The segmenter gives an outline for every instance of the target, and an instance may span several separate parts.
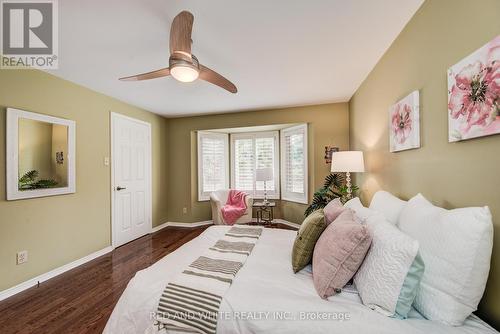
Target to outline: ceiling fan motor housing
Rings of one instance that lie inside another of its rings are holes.
[[[199,76],[200,70],[199,68],[200,66],[197,58],[191,55],[186,55],[175,53],[169,58],[169,63],[170,71],[171,75],[177,80],[181,82],[191,82],[196,80]]]
[[[180,66],[189,67],[199,71],[199,62],[197,58],[193,55],[191,55],[191,57],[186,56],[176,53],[174,53],[169,59],[169,68],[171,69],[175,67]]]

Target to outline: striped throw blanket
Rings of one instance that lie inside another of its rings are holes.
[[[154,326],[157,332],[166,333],[170,330],[201,333],[216,333],[219,307],[224,295],[229,288],[238,272],[243,266],[258,240],[262,232],[262,228],[248,227],[232,227],[228,232],[202,255],[193,262],[177,277],[168,283],[161,296],[156,314],[156,319]]]

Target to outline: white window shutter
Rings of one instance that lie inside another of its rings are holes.
[[[229,188],[229,177],[228,166],[229,164],[228,135],[224,133],[218,133],[198,131],[198,201],[210,200],[210,193],[217,190]]]
[[[275,180],[278,180],[275,167],[279,164],[276,158],[277,154],[277,141],[275,137],[272,137],[260,137],[255,138],[255,143],[256,159],[255,163],[256,165],[256,169],[267,168],[275,168]],[[264,181],[256,181],[255,191],[258,195],[263,196],[264,190]],[[266,189],[268,194],[272,194],[276,192],[276,182],[268,181],[266,184]]]
[[[234,151],[233,184],[233,188],[251,193],[253,195],[255,169],[254,162],[253,138],[238,138],[233,141]]]
[[[260,199],[264,197],[264,181],[256,181],[255,177],[257,169],[269,167],[274,168],[274,180],[266,183],[267,194],[269,199],[279,199],[279,149],[278,145],[279,135],[278,131],[272,131],[268,132],[240,133],[231,134],[231,188],[244,191],[248,193],[256,199]]]
[[[282,199],[295,202],[308,204],[308,155],[307,132],[307,123],[301,125],[281,130],[282,174]]]

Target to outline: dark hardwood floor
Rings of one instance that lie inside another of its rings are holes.
[[[13,333],[101,333],[115,305],[130,279],[134,276],[136,272],[149,266],[203,232],[208,226],[193,228],[168,227],[158,232],[140,238],[118,248],[107,254],[40,284],[40,286],[31,288],[0,302],[0,334]],[[267,227],[293,229],[283,224],[274,224]]]

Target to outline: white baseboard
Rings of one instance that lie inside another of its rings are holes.
[[[184,227],[191,228],[213,224],[213,220],[206,220],[208,221],[203,221],[191,223],[179,222],[166,222],[162,224],[152,228],[152,233],[159,231],[164,228],[169,226],[178,227]]]
[[[158,232],[159,231],[169,226],[178,227],[194,228],[196,227],[209,225],[213,224],[213,220],[206,220],[208,221],[203,221],[191,223],[179,222],[167,222],[152,228],[152,233]],[[279,223],[295,228],[300,228],[300,224],[293,223],[282,219],[274,219],[274,223]],[[252,218],[252,222],[257,222],[257,220]]]
[[[111,245],[105,248],[95,252],[86,256],[54,269],[48,272],[35,277],[5,290],[0,291],[0,301],[5,299],[16,294],[54,277],[97,258],[110,252],[114,249]]]
[[[273,218],[273,223],[278,223],[282,224],[295,228],[299,229],[300,228],[300,224],[298,224],[291,222],[287,221],[287,220],[275,218],[274,220]],[[257,223],[257,218],[252,218],[252,223]],[[262,224],[262,221],[261,222]]]
[[[274,219],[274,223],[279,223],[292,227],[299,229],[300,228],[300,224],[295,223],[291,222],[281,219]]]

